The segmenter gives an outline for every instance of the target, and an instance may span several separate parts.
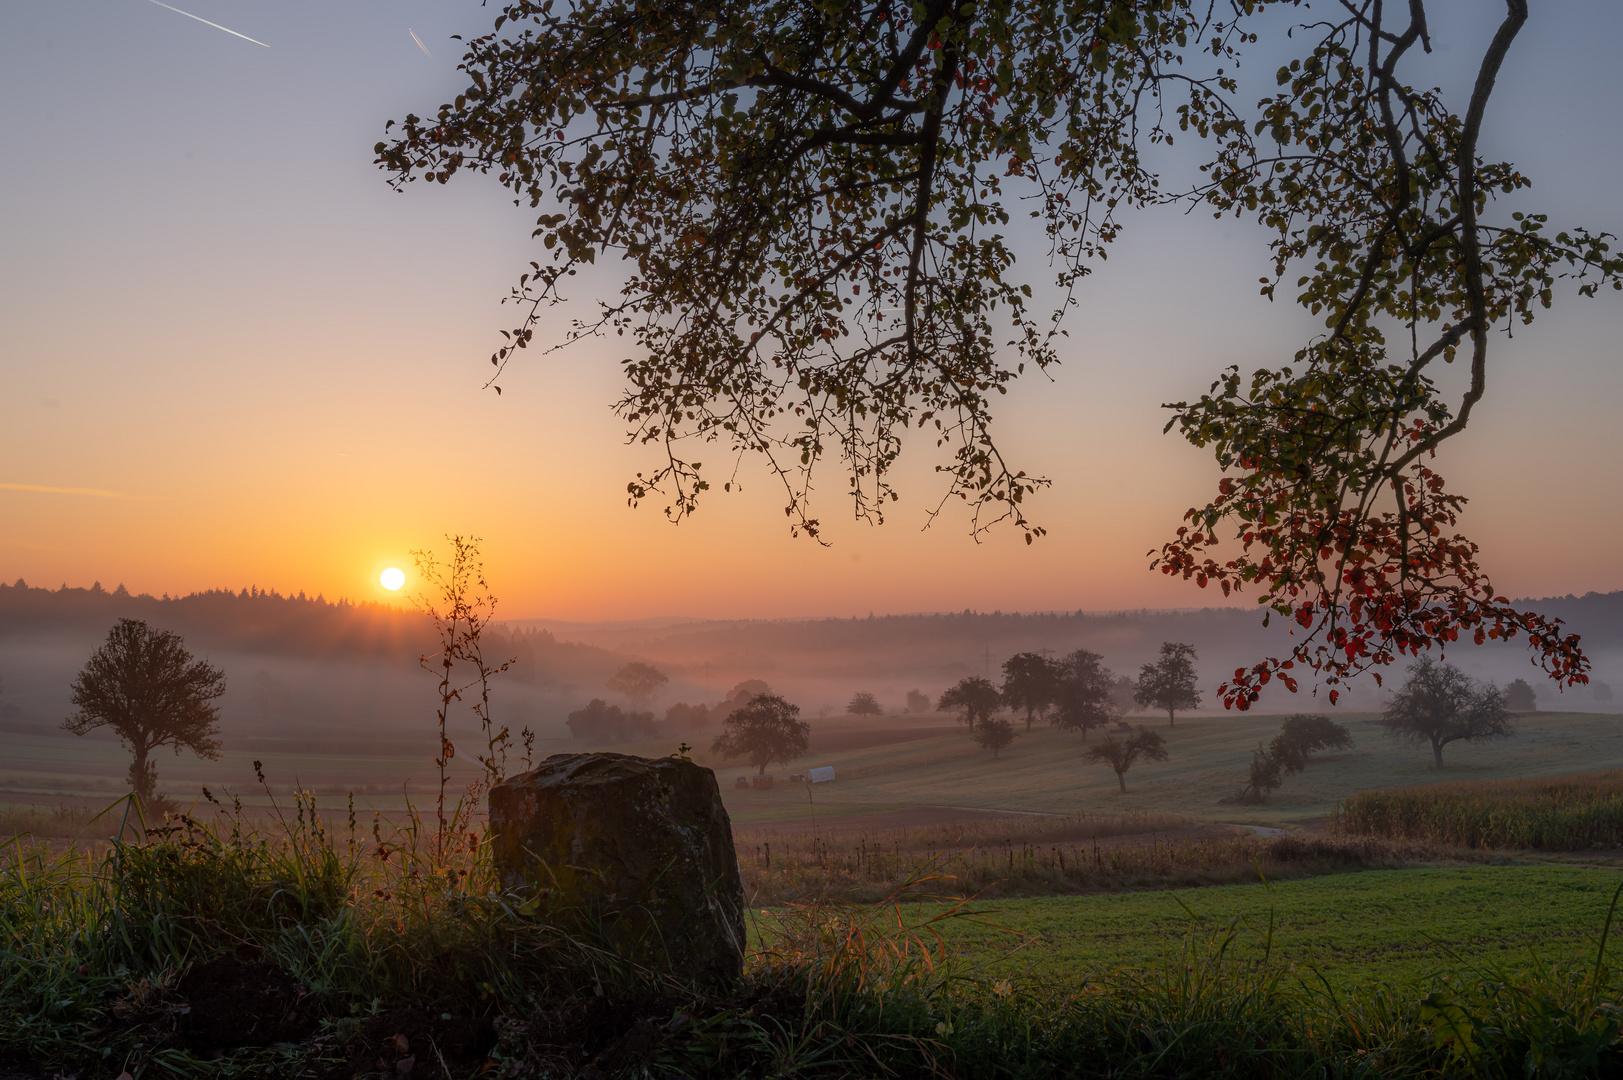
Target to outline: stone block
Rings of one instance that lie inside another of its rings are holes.
[[[713,771],[679,758],[649,759],[611,752],[550,755],[538,768],[500,783],[489,794],[492,854],[504,886],[532,900],[537,914],[571,930],[600,935],[625,959],[681,978],[713,984],[741,976],[745,944],[742,885],[728,816]]]

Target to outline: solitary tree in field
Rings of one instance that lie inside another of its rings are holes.
[[[1002,666],[1004,678],[1000,692],[1003,704],[1024,712],[1027,731],[1031,730],[1035,716],[1044,712],[1054,702],[1059,675],[1058,666],[1040,653],[1023,652],[1010,657]]]
[[[1533,687],[1521,678],[1517,678],[1506,687],[1504,693],[1504,705],[1510,712],[1528,712],[1537,711],[1536,693]]]
[[[996,687],[986,678],[979,676],[970,676],[962,679],[942,694],[937,704],[938,710],[945,712],[961,712],[961,719],[968,724],[972,735],[978,724],[991,718],[999,707],[1001,699]]]
[[[798,719],[799,707],[776,695],[762,693],[735,710],[724,721],[723,730],[713,743],[712,750],[725,759],[743,758],[758,766],[758,773],[764,775],[766,765],[773,762],[783,765],[808,752],[810,725]]]
[[[1433,750],[1435,768],[1443,768],[1442,748],[1450,742],[1508,737],[1513,735],[1502,693],[1493,685],[1480,685],[1451,664],[1422,657],[1409,667],[1409,676],[1382,716],[1381,722],[1391,737],[1414,743],[1429,743]]]
[[[1169,726],[1175,726],[1175,711],[1197,708],[1201,702],[1193,662],[1197,657],[1193,646],[1181,643],[1166,642],[1162,645],[1158,661],[1142,666],[1134,698],[1136,703],[1147,708],[1167,711],[1169,718]]]
[[[1306,756],[1294,740],[1282,733],[1274,738],[1266,748],[1259,742],[1253,753],[1249,768],[1248,782],[1241,788],[1241,800],[1248,802],[1264,802],[1269,793],[1281,786],[1285,777],[1302,771],[1306,763]]]
[[[158,747],[172,746],[177,756],[183,748],[208,761],[219,759],[218,707],[213,703],[225,693],[225,673],[192,656],[176,633],[151,629],[144,621],[121,619],[110,631],[106,642],[93,653],[72,684],[72,702],[79,710],[62,725],[77,736],[102,727],[110,727],[134,754],[128,775],[132,790],[145,800],[153,795],[157,767],[148,757]]]
[[[907,712],[911,714],[925,714],[932,711],[931,698],[917,688],[907,691],[905,699],[906,703],[905,707]]]
[[[1294,745],[1304,765],[1311,755],[1320,751],[1349,749],[1355,744],[1352,735],[1346,727],[1321,714],[1294,714],[1283,722],[1280,736]]]
[[[1120,720],[1121,712],[1115,700],[1113,673],[1102,665],[1102,656],[1087,650],[1077,650],[1059,662],[1051,723],[1063,730],[1080,730],[1085,740],[1089,728],[1110,726]]]
[[[1107,737],[1103,743],[1089,747],[1084,756],[1089,763],[1102,763],[1111,767],[1117,776],[1121,792],[1126,793],[1125,774],[1140,760],[1165,761],[1168,756],[1164,741],[1159,733],[1140,726],[1134,733],[1119,741],[1114,737]]]
[[[867,692],[856,692],[848,703],[846,709],[847,715],[866,716],[881,716],[883,711],[874,694]]]
[[[1253,753],[1247,782],[1241,789],[1241,800],[1249,802],[1263,802],[1270,792],[1279,788],[1286,777],[1303,771],[1313,753],[1325,750],[1341,750],[1353,747],[1353,739],[1346,727],[1318,714],[1296,714],[1283,721],[1281,731],[1265,747],[1259,742]]]
[[[1015,733],[1011,724],[1006,720],[999,718],[983,721],[974,733],[975,742],[983,750],[992,750],[995,760],[1002,749],[1007,748],[1014,741]]]
[[[632,661],[620,668],[606,683],[607,688],[643,704],[657,691],[669,682],[669,677],[647,663]]]

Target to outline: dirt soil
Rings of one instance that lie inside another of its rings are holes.
[[[182,1046],[202,1058],[212,1057],[230,1048],[267,1046],[278,1042],[297,1042],[314,1033],[319,1013],[307,991],[274,965],[236,956],[224,956],[190,968],[175,987],[186,1003],[177,1019],[176,1035]]]
[[[388,1077],[397,1080],[451,1076],[471,1076],[482,1071],[497,1040],[495,1028],[489,1018],[473,1018],[413,1009],[399,1009],[366,1019],[361,1040],[353,1050],[348,1068],[333,1075],[337,1077]]]

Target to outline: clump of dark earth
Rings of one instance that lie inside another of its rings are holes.
[[[656,1065],[683,1061],[691,1068],[695,1042],[712,1040],[711,1053],[700,1053],[699,1059],[714,1058],[715,1068],[698,1075],[728,1076],[749,1075],[771,1066],[768,1060],[755,1061],[751,1039],[734,1037],[742,1028],[761,1027],[777,1031],[789,1029],[803,1014],[804,1001],[785,987],[776,986],[703,1002],[664,994],[633,1000],[617,1000],[602,996],[569,998],[546,1005],[525,1020],[506,1018],[496,1021],[502,1058],[513,1063],[511,1075],[574,1076],[587,1080],[646,1076],[659,1071]]]
[[[176,1043],[199,1057],[214,1057],[226,1050],[301,1041],[314,1032],[318,1017],[316,1003],[302,986],[274,965],[236,956],[223,956],[189,968],[174,988],[186,1002],[176,1018]]]
[[[353,1077],[421,1078],[450,1076],[470,1076],[482,1072],[496,1043],[496,1032],[491,1020],[406,1007],[371,1017],[363,1021],[361,1037],[352,1047],[348,1068],[337,1075]]]

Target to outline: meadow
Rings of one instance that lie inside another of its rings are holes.
[[[270,832],[229,811],[212,823],[183,821],[83,853],[11,842],[0,874],[0,1063],[25,1062],[25,1076],[135,1077],[524,1077],[771,1076],[1136,1077],[1509,1076],[1584,1075],[1613,1067],[1623,1030],[1614,1002],[1623,990],[1602,944],[1615,915],[1617,873],[1577,867],[1490,866],[1377,871],[1266,885],[958,904],[924,899],[865,905],[821,901],[760,910],[743,986],[703,989],[626,966],[584,929],[566,934],[499,891],[478,834],[450,831],[442,844],[428,821],[377,842],[362,821],[322,817],[302,801]]]
[[[1078,813],[1115,816],[1136,812],[1171,814],[1202,821],[1282,826],[1326,817],[1338,802],[1361,790],[1458,781],[1559,775],[1575,769],[1623,768],[1623,725],[1616,716],[1584,713],[1536,713],[1518,717],[1515,738],[1473,745],[1450,744],[1441,773],[1431,767],[1428,751],[1386,739],[1372,714],[1337,714],[1357,740],[1352,751],[1315,758],[1304,773],[1292,777],[1264,804],[1248,804],[1237,799],[1254,746],[1278,733],[1282,716],[1249,714],[1185,717],[1169,729],[1164,718],[1134,717],[1131,722],[1151,724],[1168,740],[1168,761],[1138,765],[1127,775],[1128,794],[1120,794],[1110,770],[1082,763],[1082,736],[1041,726],[1018,737],[997,759],[975,747],[961,727],[942,734],[843,749],[840,740],[865,728],[884,727],[905,735],[909,722],[889,717],[859,725],[845,719],[814,726],[811,754],[777,775],[816,765],[834,765],[837,781],[808,790],[798,785],[766,792],[734,790],[731,780],[752,770],[715,762],[700,750],[695,759],[717,768],[730,813],[739,825],[756,825],[917,807],[953,807],[1066,815]],[[669,752],[649,745],[642,752]]]
[[[1593,962],[1614,892],[1623,880],[1618,868],[1532,865],[1371,870],[1294,880],[1124,894],[996,899],[974,905],[986,913],[984,922],[961,920],[947,924],[946,941],[985,977],[1080,985],[1124,968],[1158,968],[1188,940],[1213,941],[1235,927],[1234,958],[1259,961],[1265,954],[1290,970],[1288,984],[1310,993],[1326,986],[1339,993],[1385,987],[1420,998],[1436,978],[1483,972],[1528,973],[1554,964]]]
[[[1111,771],[1082,763],[1082,736],[1039,725],[996,758],[976,748],[961,726],[941,716],[814,719],[810,754],[772,772],[780,778],[821,764],[835,767],[836,781],[813,787],[780,783],[771,791],[738,790],[733,781],[756,770],[714,758],[704,732],[688,737],[694,759],[716,769],[730,814],[738,827],[810,832],[813,822],[913,813],[920,823],[947,809],[1112,817],[1151,813],[1201,822],[1290,827],[1326,818],[1338,803],[1359,791],[1447,782],[1550,776],[1586,769],[1623,768],[1623,727],[1617,716],[1591,713],[1534,713],[1517,718],[1517,737],[1477,745],[1451,744],[1441,773],[1431,767],[1428,751],[1387,740],[1371,714],[1338,714],[1357,740],[1351,751],[1319,757],[1263,804],[1244,803],[1236,797],[1254,746],[1277,733],[1282,716],[1261,714],[1198,715],[1180,718],[1175,728],[1154,717],[1131,718],[1155,726],[1168,740],[1169,760],[1139,765],[1128,774],[1128,794],[1119,794]],[[318,738],[308,733],[227,739],[221,761],[160,755],[159,790],[186,804],[206,785],[240,794],[247,806],[264,808],[264,797],[254,779],[253,762],[260,759],[275,791],[312,790],[329,806],[353,793],[360,808],[397,814],[433,789],[432,732],[404,728],[391,734]],[[122,794],[128,759],[118,742],[43,729],[0,733],[0,811],[71,804],[97,810]],[[535,758],[595,748],[660,757],[675,750],[672,740],[604,745],[543,738],[535,743]],[[452,783],[465,784],[477,774],[470,757],[452,761]]]

